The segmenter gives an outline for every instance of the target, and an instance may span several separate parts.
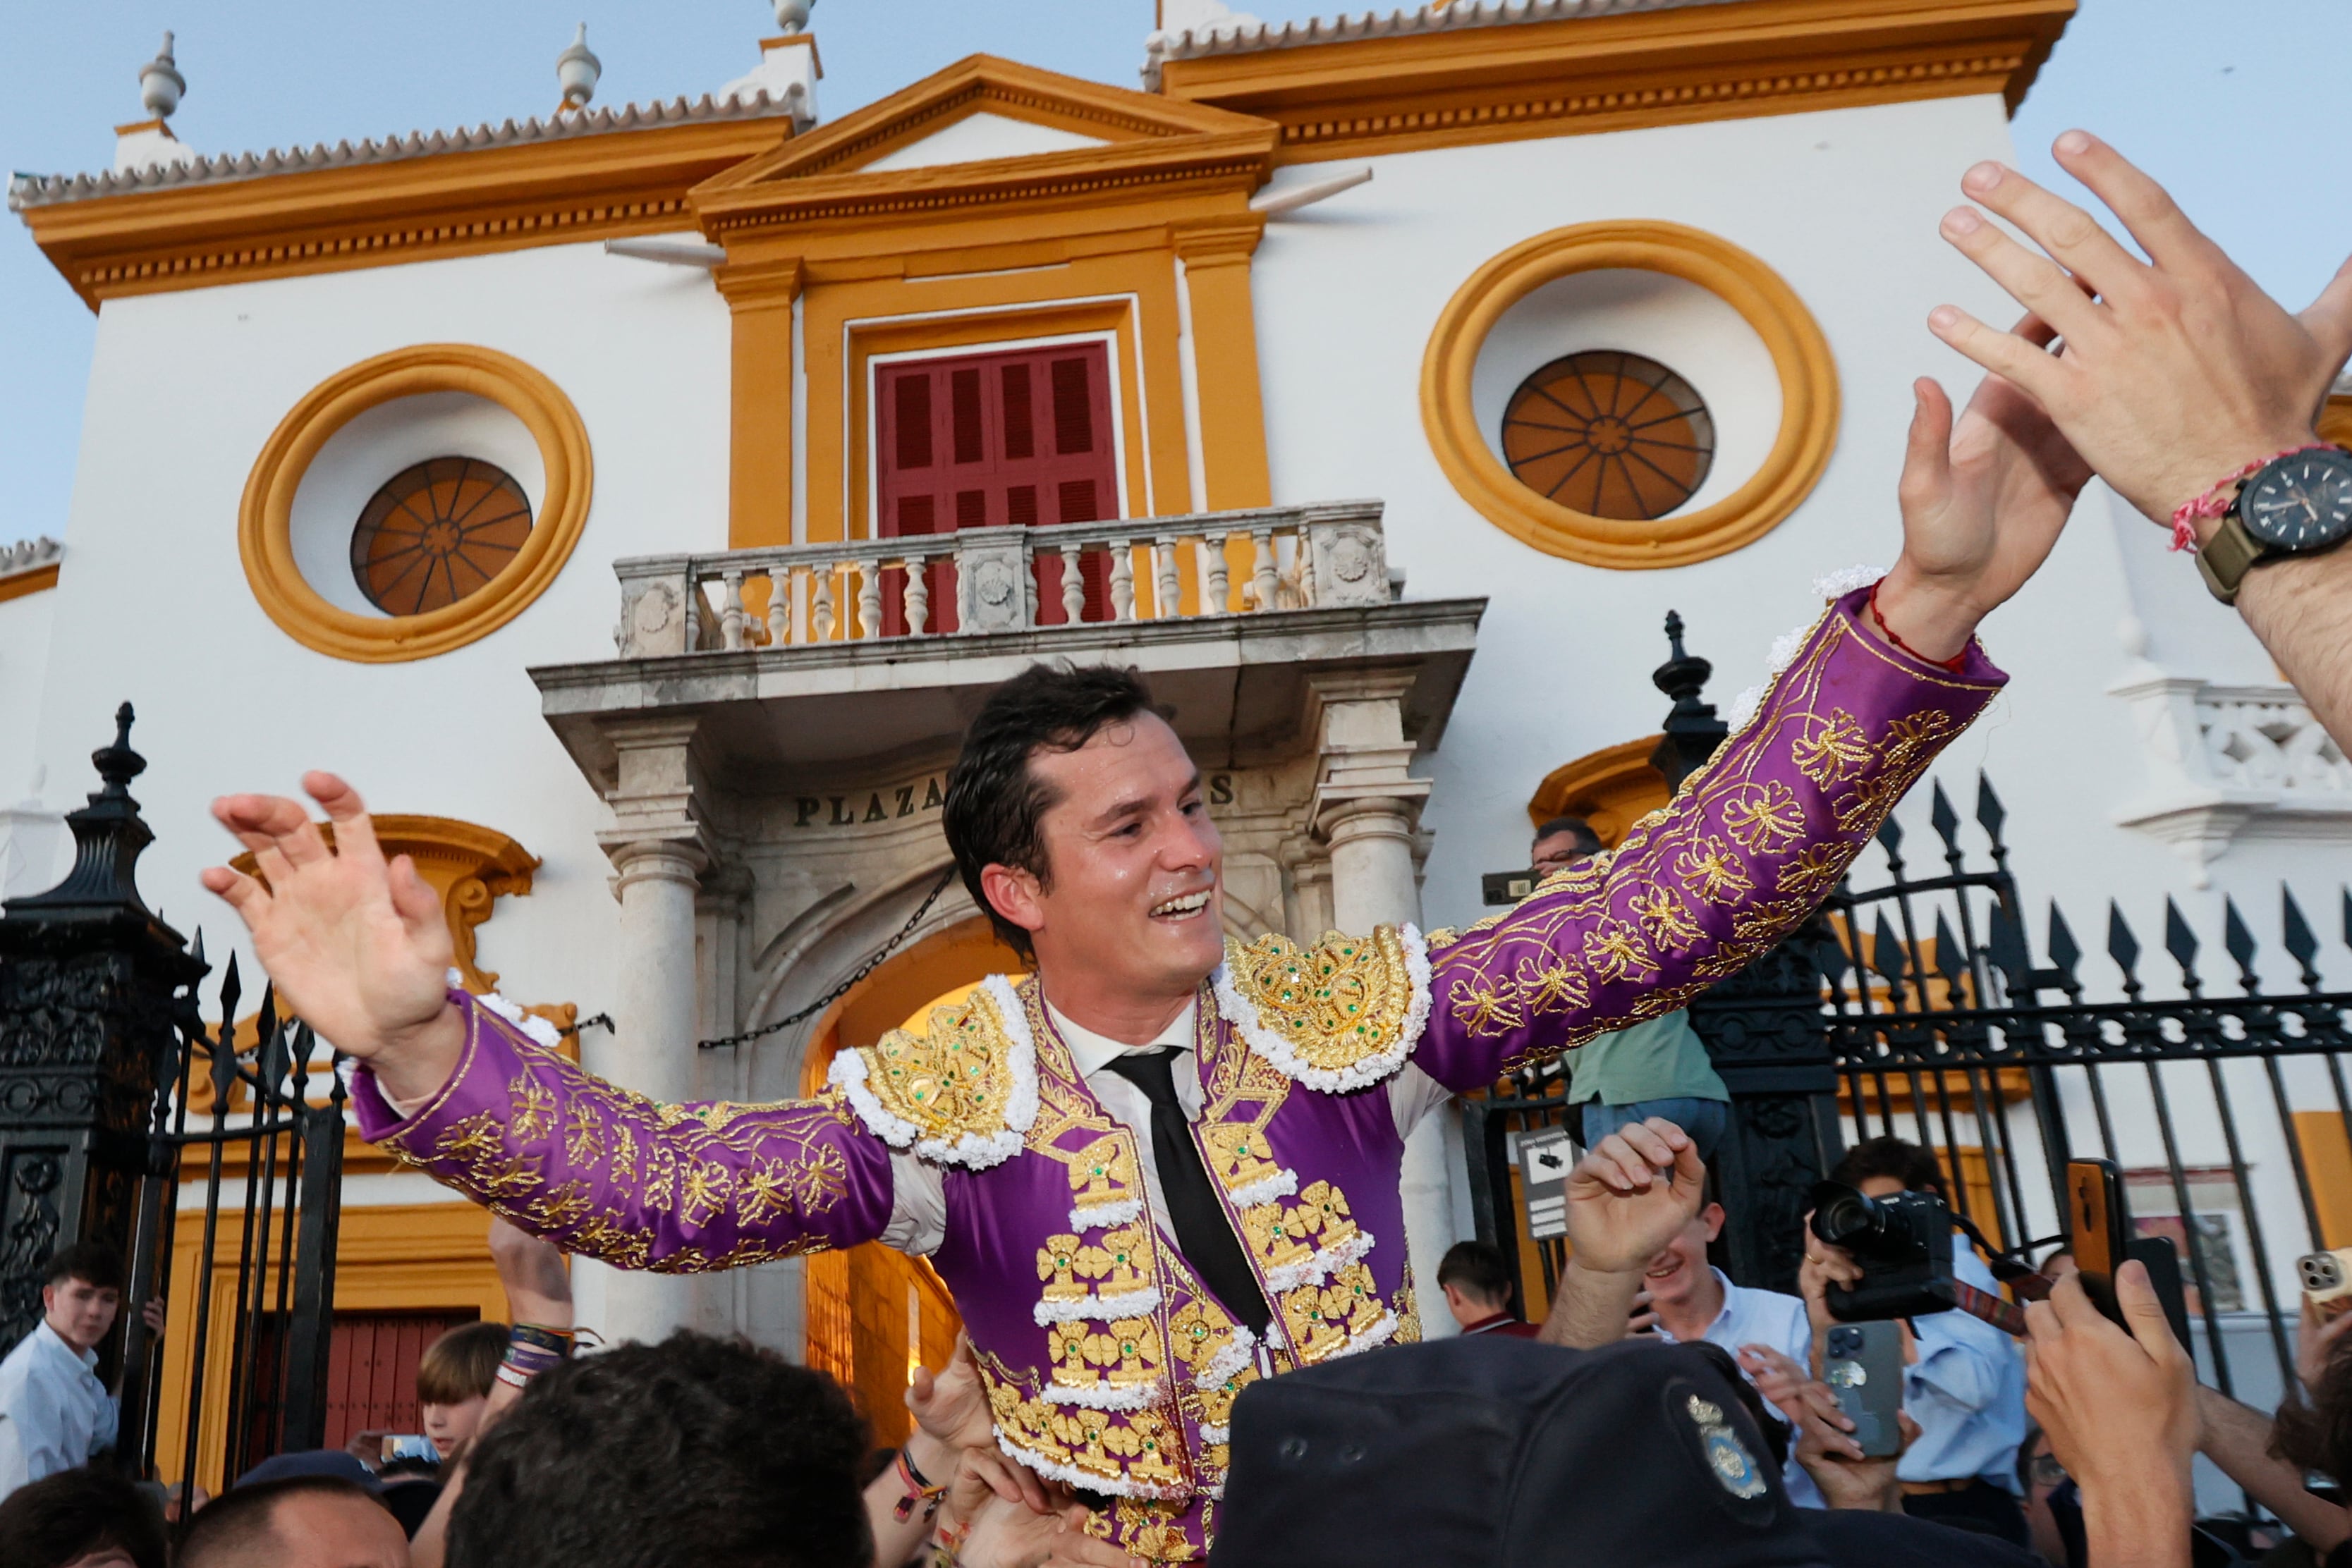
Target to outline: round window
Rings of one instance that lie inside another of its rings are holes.
[[[408,466],[380,487],[364,507],[352,538],[350,558],[355,580],[369,601],[390,616],[415,616],[449,606],[481,590],[520,554],[533,527],[530,501],[518,482],[499,466],[473,458],[438,457]]]
[[[1715,451],[1714,423],[1703,401],[1683,378],[1655,361],[1617,350],[1586,350],[1549,361],[1523,381],[1507,405],[1503,424],[1503,455],[1520,482],[1559,505],[1590,517],[1644,521],[1662,517],[1691,499],[1706,479]]]

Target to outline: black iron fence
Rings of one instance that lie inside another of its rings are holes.
[[[1793,938],[1692,1004],[1690,1018],[1734,1095],[1734,1120],[1711,1176],[1728,1214],[1717,1261],[1740,1283],[1793,1291],[1807,1192],[1853,1140],[1893,1133],[1935,1152],[1954,1207],[2001,1247],[2048,1240],[2062,1231],[2063,1164],[2072,1155],[2103,1155],[2122,1166],[2137,1228],[2172,1239],[2183,1266],[2205,1375],[2224,1390],[2264,1403],[2292,1377],[2293,1259],[2302,1252],[2352,1242],[2352,1109],[2341,1054],[2352,1048],[2352,993],[2326,989],[2320,937],[2290,891],[2281,890],[2275,953],[2294,974],[2290,989],[2267,989],[2254,924],[2231,898],[2222,902],[2223,948],[2231,972],[2217,986],[2193,927],[2171,902],[2162,910],[2162,959],[2148,953],[2120,907],[2107,910],[2104,964],[2089,957],[2054,904],[2041,921],[2039,962],[2003,836],[2006,812],[1990,785],[1980,779],[1974,815],[1983,846],[1971,865],[1966,826],[1938,783],[1929,804],[1936,851],[1916,866],[1893,819],[1878,833],[1875,851]],[[1559,1242],[1524,1244],[1512,1165],[1514,1134],[1566,1122],[1567,1070],[1551,1061],[1522,1072],[1468,1106],[1470,1176],[1480,1235],[1538,1270],[1548,1298],[1565,1254]],[[2346,894],[2341,940],[2352,949],[2352,894]]]
[[[305,1025],[282,1018],[266,988],[257,1014],[240,1022],[243,985],[232,958],[215,998],[218,1024],[206,1026],[198,995],[210,966],[139,897],[134,865],[152,837],[127,788],[146,765],[128,743],[132,713],[123,705],[113,743],[92,755],[104,787],[70,816],[76,862],[61,883],[0,909],[0,1351],[16,1343],[40,1321],[43,1269],[58,1248],[88,1239],[115,1247],[129,1262],[129,1287],[116,1333],[101,1350],[100,1375],[122,1393],[116,1460],[135,1472],[215,1490],[266,1455],[323,1441],[344,1124],[341,1077]],[[166,1302],[166,1336],[151,1333],[144,1308]]]

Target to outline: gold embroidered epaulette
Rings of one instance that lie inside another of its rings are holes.
[[[908,1149],[925,1158],[982,1170],[1018,1154],[1038,1110],[1034,1042],[1020,1001],[1005,977],[992,975],[959,1004],[934,1009],[926,1034],[894,1029],[874,1045],[841,1051],[831,1064],[827,1082],[843,1091],[867,1129],[896,1149]]]
[[[1246,946],[1228,943],[1226,962],[1213,976],[1218,1004],[1255,1051],[1300,1084],[1328,1092],[1344,1092],[1381,1081],[1401,1067],[1421,1038],[1430,1009],[1430,971],[1425,945],[1414,926],[1380,926],[1367,938],[1328,933],[1307,950],[1279,936],[1268,936]]]

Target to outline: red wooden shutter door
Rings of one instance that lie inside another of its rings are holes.
[[[900,362],[881,367],[877,382],[877,533],[886,538],[971,528],[1105,520],[1120,516],[1106,344],[1083,344]],[[940,632],[955,629],[953,567],[942,561],[931,568],[929,626]],[[1085,620],[1107,619],[1108,559],[1097,551],[1084,563],[1087,589]],[[1059,562],[1041,561],[1038,570],[1041,622],[1061,622]],[[902,574],[893,571],[884,584],[884,635],[905,634]]]

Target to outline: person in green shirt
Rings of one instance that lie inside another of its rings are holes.
[[[1715,1149],[1728,1124],[1728,1092],[1684,1010],[1679,1009],[1602,1036],[1569,1053],[1570,1104],[1582,1106],[1581,1141],[1588,1149],[1624,1125],[1658,1115],[1677,1124],[1693,1139],[1702,1160],[1712,1164]],[[1560,816],[1538,829],[1531,849],[1531,867],[1544,876],[1604,850],[1601,841],[1585,820]]]

